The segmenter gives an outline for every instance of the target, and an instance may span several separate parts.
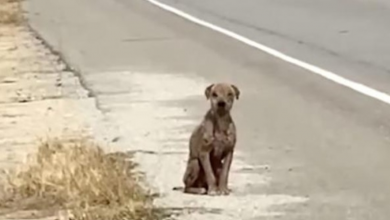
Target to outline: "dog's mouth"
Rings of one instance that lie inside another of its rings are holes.
[[[221,115],[225,114],[229,111],[228,110],[227,106],[218,106],[216,110],[217,113]]]
[[[216,102],[214,107],[215,111],[218,115],[222,115],[226,114],[229,110],[229,106],[228,105],[225,101],[219,100],[217,103]]]

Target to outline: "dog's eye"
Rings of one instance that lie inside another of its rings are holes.
[[[233,97],[234,94],[232,93],[228,93],[229,98],[230,97]]]
[[[219,96],[214,92],[213,91],[212,96],[215,98]]]

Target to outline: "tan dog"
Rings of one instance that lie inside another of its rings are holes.
[[[233,154],[236,142],[236,130],[235,125],[231,117],[230,113],[235,99],[239,99],[240,91],[236,86],[228,84],[220,83],[208,86],[205,91],[205,95],[210,101],[211,107],[205,116],[201,124],[196,127],[191,136],[189,146],[189,157],[185,173],[183,179],[185,187],[183,192],[194,194],[204,194],[213,195],[220,194],[229,195],[228,182],[228,177],[233,157]]]

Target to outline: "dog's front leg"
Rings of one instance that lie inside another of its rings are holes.
[[[208,195],[216,195],[217,193],[216,179],[211,166],[210,157],[210,152],[202,152],[200,156],[200,161],[204,170],[205,175],[208,187],[207,192]]]
[[[207,194],[212,195],[216,195],[217,193],[216,178],[213,171],[211,164],[210,158],[210,154],[213,148],[214,137],[213,132],[213,128],[214,130],[213,124],[211,121],[207,120],[204,124],[204,131],[202,139],[202,144],[200,154],[200,161],[202,166],[204,170],[206,180],[208,188],[207,190]]]
[[[222,194],[223,195],[227,195],[231,192],[230,191],[228,188],[228,182],[229,172],[231,167],[233,156],[233,151],[230,151],[226,156],[224,160],[220,177],[219,182],[218,189],[218,193]]]
[[[228,188],[228,179],[231,166],[233,158],[234,148],[236,141],[236,132],[235,125],[231,124],[227,132],[227,136],[224,143],[226,148],[227,153],[224,159],[224,160],[221,173],[220,178],[218,182],[218,190],[220,194],[227,195],[231,192]]]

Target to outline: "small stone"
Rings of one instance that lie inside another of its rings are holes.
[[[118,142],[120,139],[120,137],[116,137],[112,139],[112,142]]]
[[[25,103],[31,101],[25,98],[23,99],[19,99],[18,102],[21,103]]]
[[[14,51],[19,48],[16,46],[12,46],[14,47],[8,48],[8,51]]]

